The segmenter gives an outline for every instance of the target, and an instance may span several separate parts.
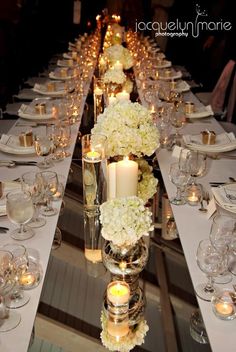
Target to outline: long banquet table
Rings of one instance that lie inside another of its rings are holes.
[[[21,315],[21,322],[14,330],[2,333],[0,337],[0,351],[9,352],[16,351],[17,345],[17,352],[26,352],[28,348],[41,294],[49,259],[54,235],[58,220],[59,212],[57,215],[46,218],[47,222],[45,226],[35,229],[36,234],[29,239],[22,242],[27,248],[37,250],[40,257],[40,262],[43,271],[43,275],[38,286],[31,291],[27,291],[30,296],[30,302],[17,310]],[[88,78],[85,83],[84,90],[84,95],[80,107],[78,122],[71,126],[71,142],[68,150],[72,155],[64,159],[63,161],[55,163],[50,170],[57,172],[58,175],[63,175],[66,182],[70,169],[74,148],[77,140],[78,134],[87,96],[91,82],[95,67],[92,67]],[[12,168],[1,166],[0,171],[0,181],[10,181],[18,178],[24,173],[28,171],[40,171],[38,168],[30,166],[19,166]],[[0,225],[8,227],[10,231],[1,235],[1,245],[14,242],[19,243],[10,238],[9,232],[16,227],[5,217],[0,217]],[[0,159],[3,160],[38,160],[36,156],[13,155],[0,152]],[[26,120],[18,119],[7,133],[15,135],[24,130],[28,127],[18,126],[18,123]],[[2,120],[0,123],[0,132],[6,133],[4,126],[8,126],[10,122]],[[53,203],[59,210],[62,202],[58,201]],[[45,126],[39,126],[33,128],[46,128]]]
[[[209,214],[198,211],[198,207],[186,205],[182,206],[178,206],[172,205],[172,209],[177,227],[179,236],[183,249],[194,288],[201,282],[206,282],[206,275],[199,269],[196,259],[196,253],[198,245],[201,240],[209,237],[210,229],[212,221],[212,215],[209,219]],[[236,348],[236,337],[235,332],[236,324],[236,320],[226,321],[216,318],[212,310],[211,303],[203,300],[197,297],[198,302],[206,328],[212,350],[215,352],[222,352],[226,347],[228,352],[234,352]],[[211,198],[210,182],[229,182],[228,178],[236,176],[236,162],[230,159],[224,158],[217,160],[207,158],[207,171],[206,175],[198,180],[203,186],[206,191],[209,191]],[[169,199],[174,196],[176,191],[176,187],[171,182],[168,174],[171,162],[172,163],[178,160],[172,156],[172,152],[165,149],[162,149],[157,152],[157,157],[161,172]],[[225,131],[214,117],[208,117],[204,119],[192,119],[191,122],[186,124],[181,131],[182,134],[198,134],[204,130],[213,130],[217,134]],[[184,93],[184,100],[194,102],[195,106],[201,106],[202,104],[190,90],[189,92]],[[225,285],[217,285],[222,287],[228,287],[232,289],[232,285],[236,283],[236,277],[233,275],[233,281]],[[143,105],[146,105],[143,95],[142,89],[140,87],[139,92],[140,99]],[[236,214],[230,213],[230,215],[236,218]],[[236,151],[229,153],[236,156]]]

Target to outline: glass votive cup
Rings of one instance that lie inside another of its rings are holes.
[[[200,185],[196,184],[192,184],[188,186],[187,185],[185,192],[185,196],[187,204],[192,205],[190,206],[195,206],[199,204],[201,200],[202,196],[202,190]]]
[[[224,289],[220,291],[212,297],[212,301],[211,301],[214,314],[220,319],[225,320],[232,320],[236,318],[236,292],[228,288],[224,288]]]

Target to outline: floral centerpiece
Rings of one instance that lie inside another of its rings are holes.
[[[101,214],[100,215],[100,220],[102,225],[102,229],[101,233],[104,238],[105,239],[112,242],[115,246],[133,246],[138,240],[144,236],[148,236],[149,232],[153,230],[151,213],[148,208],[145,207],[143,200],[135,196],[130,197],[116,198],[103,203],[100,207]]]
[[[105,134],[108,140],[106,153],[108,157],[113,157],[118,155],[125,156],[132,154],[138,157],[145,155],[149,156],[159,147],[159,133],[156,127],[154,126],[151,114],[148,109],[138,103],[133,103],[129,101],[121,101],[108,106],[103,113],[99,115],[97,123],[92,130],[92,134]]]
[[[138,197],[142,199],[145,203],[156,193],[158,181],[154,176],[152,170],[154,169],[149,165],[147,161],[143,159],[139,159],[135,161],[138,163],[139,168],[139,172],[138,193]]]
[[[133,90],[133,82],[128,78],[127,78],[122,87],[122,90],[127,91],[125,92],[131,93]]]
[[[113,68],[109,68],[105,73],[103,77],[103,80],[105,84],[108,83],[113,83],[120,84],[120,85],[124,84],[126,80],[126,76],[123,71],[123,70]]]
[[[146,320],[142,319],[135,325],[130,327],[130,331],[127,336],[120,338],[122,339],[117,341],[117,340],[108,333],[107,328],[107,323],[108,319],[103,311],[101,315],[101,319],[102,331],[100,336],[103,344],[103,345],[111,351],[128,352],[133,349],[136,345],[141,345],[144,343],[144,339],[149,328],[147,324]]]
[[[130,69],[133,65],[133,59],[131,55],[129,50],[121,45],[122,44],[117,44],[110,46],[111,47],[105,49],[104,54],[113,66],[117,61],[120,61],[122,63],[123,67],[125,70]]]

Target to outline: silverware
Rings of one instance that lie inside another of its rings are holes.
[[[10,229],[9,228],[0,226],[0,233],[8,233],[6,232]]]
[[[206,202],[208,206],[210,199],[209,192],[205,192],[203,198]]]
[[[207,208],[204,207],[203,202],[203,197],[200,202],[201,207],[198,209],[199,211],[203,212],[207,212]]]

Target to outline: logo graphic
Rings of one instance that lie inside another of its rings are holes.
[[[187,37],[191,35],[194,39],[200,36],[200,31],[228,31],[232,29],[232,25],[231,22],[225,22],[224,23],[222,19],[216,22],[212,21],[200,21],[200,17],[208,17],[206,10],[201,10],[200,6],[196,3],[196,16],[194,21],[180,21],[178,18],[174,21],[164,23],[160,22],[136,22],[135,27],[135,31],[144,31],[149,30],[154,31],[156,37],[160,36],[164,36],[175,37],[173,36],[182,37]]]

